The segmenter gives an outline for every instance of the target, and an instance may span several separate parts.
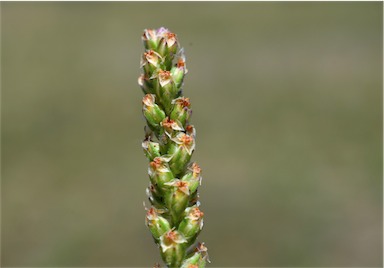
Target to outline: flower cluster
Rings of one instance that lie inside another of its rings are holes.
[[[143,151],[150,162],[148,170],[150,184],[146,191],[151,207],[147,209],[146,224],[149,228],[155,241],[159,247],[162,258],[168,267],[199,268],[204,267],[208,260],[207,249],[202,243],[194,247],[198,235],[202,229],[204,213],[200,210],[197,190],[201,183],[201,170],[197,163],[189,163],[195,148],[196,131],[190,121],[192,112],[189,98],[183,97],[181,91],[184,78],[187,72],[184,53],[180,46],[175,34],[163,27],[158,29],[146,29],[142,37],[145,49],[141,61],[142,74],[137,81],[145,95],[142,101],[142,111],[147,123],[146,136],[142,143]]]

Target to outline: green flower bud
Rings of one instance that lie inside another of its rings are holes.
[[[184,236],[175,230],[171,230],[161,235],[160,240],[161,254],[164,261],[168,267],[178,267],[180,266],[185,254],[185,247],[186,246],[182,245],[188,241],[183,237]]]
[[[171,187],[170,190],[166,191],[165,194],[165,202],[166,206],[170,212],[173,222],[173,224],[177,224],[180,220],[181,216],[188,204],[189,198],[189,190],[188,183],[181,181],[179,179],[175,179],[171,181],[164,184]]]
[[[172,142],[169,146],[168,154],[172,155],[172,159],[170,160],[169,165],[171,169],[175,176],[177,176],[185,170],[185,166],[189,161],[192,155],[193,151],[195,147],[195,141],[193,137],[181,132],[176,135],[176,138],[172,138],[173,144]]]
[[[157,31],[155,30],[149,29],[145,29],[143,34],[142,37],[143,42],[146,49],[153,49],[153,50],[157,49],[160,39],[157,34]]]
[[[194,162],[188,169],[186,173],[181,179],[183,181],[188,182],[189,186],[190,194],[194,194],[201,183],[201,168]]]
[[[161,157],[155,157],[153,161],[152,162],[151,161],[149,166],[148,173],[150,177],[152,183],[158,190],[163,191],[165,190],[164,184],[173,180],[174,178],[173,174],[170,169],[168,164],[169,158],[164,156]]]
[[[177,88],[180,88],[183,82],[185,74],[187,73],[187,70],[185,64],[185,58],[183,54],[178,60],[176,66],[172,67],[171,71],[170,71]]]
[[[157,74],[158,84],[156,88],[156,94],[160,99],[161,103],[164,108],[166,113],[169,114],[171,111],[173,107],[172,102],[172,100],[178,96],[180,91],[176,86],[174,82],[170,72],[168,71],[159,70]]]
[[[178,43],[176,37],[176,35],[167,30],[166,29],[159,43],[158,50],[159,54],[165,57],[165,64],[167,68],[171,67],[174,56],[176,54],[178,47]]]
[[[162,61],[162,57],[156,52],[152,50],[150,50],[142,54],[141,66],[146,74],[150,76],[159,68]]]
[[[150,230],[155,240],[159,240],[162,235],[172,229],[168,221],[164,218],[160,216],[159,217],[159,213],[163,213],[164,211],[156,209],[152,206],[147,212],[146,219],[146,223]]]
[[[196,249],[195,248],[195,253],[192,254],[192,256],[188,256],[188,257],[182,264],[181,268],[186,268],[184,267],[191,268],[205,268],[206,262],[210,262],[207,251],[207,249],[204,245],[204,243],[198,243],[198,245]]]
[[[185,214],[187,215],[180,223],[178,228],[179,232],[183,234],[184,236],[188,241],[193,243],[195,238],[200,232],[203,226],[203,217],[204,213],[196,206],[192,207],[190,207],[185,210]]]
[[[158,130],[160,126],[160,123],[164,120],[165,116],[165,115],[164,111],[160,109],[160,108],[155,102],[155,95],[151,94],[148,94],[143,97],[142,103],[143,105],[143,114],[147,121],[149,126],[154,130]]]
[[[202,259],[202,255],[200,253],[196,252],[190,257],[183,261],[181,268],[200,268],[199,265]]]
[[[153,161],[154,158],[160,156],[160,148],[159,143],[153,142],[149,140],[144,140],[142,143],[142,147],[146,156],[149,159],[147,160]]]
[[[169,117],[173,120],[177,120],[178,121],[185,127],[190,118],[192,111],[192,110],[188,108],[190,107],[190,103],[189,98],[180,97],[173,100],[172,99],[173,109],[171,113]]]

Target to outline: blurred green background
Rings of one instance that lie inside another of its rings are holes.
[[[197,130],[197,149],[193,157],[203,168],[203,186],[200,190],[202,209],[205,213],[205,227],[200,237],[208,246],[213,267],[238,266],[366,266],[382,266],[382,2],[289,2],[155,2],[1,2],[2,102],[2,266],[109,266],[151,266],[161,259],[144,222],[145,189],[148,185],[147,162],[140,147],[145,123],[141,114],[142,93],[137,83],[142,46],[141,35],[144,28],[167,27],[176,33],[185,49],[189,72],[185,81],[184,94],[191,98],[194,113],[192,121]]]

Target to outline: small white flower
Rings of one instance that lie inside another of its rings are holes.
[[[167,251],[167,250],[176,246],[179,244],[186,243],[187,241],[183,235],[176,230],[172,229],[165,233],[160,237],[160,245],[163,252]]]

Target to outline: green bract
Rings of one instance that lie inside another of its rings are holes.
[[[192,248],[203,226],[203,213],[199,208],[198,195],[197,190],[201,182],[201,170],[196,163],[190,164],[190,160],[195,149],[195,129],[189,123],[192,112],[189,98],[181,97],[181,89],[187,72],[184,53],[180,47],[176,35],[164,27],[157,29],[146,29],[142,37],[145,49],[141,59],[141,67],[143,72],[137,81],[145,95],[142,101],[142,109],[144,117],[148,126],[145,140],[142,143],[144,153],[150,162],[148,170],[150,185],[146,190],[151,207],[147,210],[146,223],[150,230],[155,241],[159,246],[162,259],[168,267],[199,268],[205,267],[207,260],[207,250],[203,243],[196,248]]]

